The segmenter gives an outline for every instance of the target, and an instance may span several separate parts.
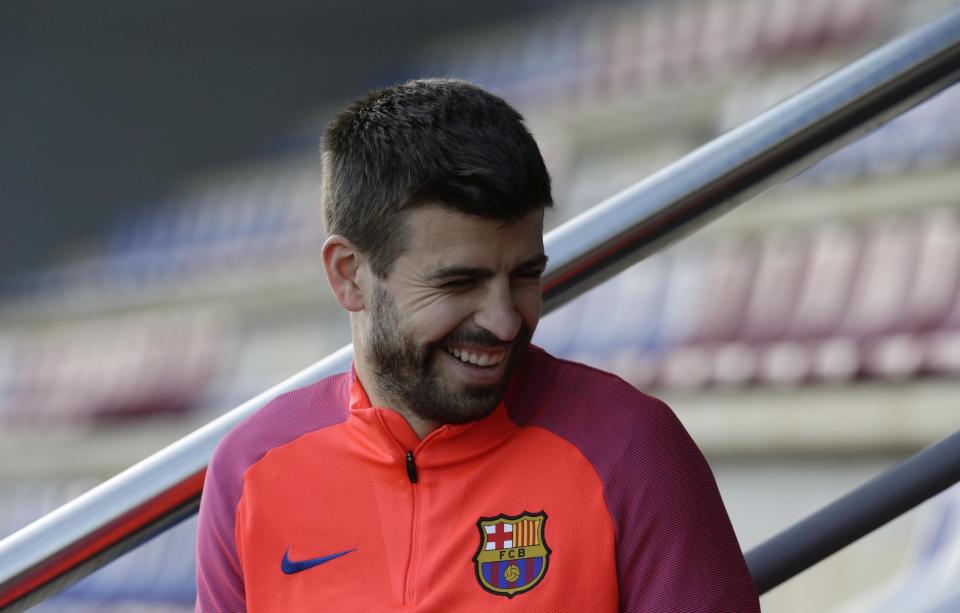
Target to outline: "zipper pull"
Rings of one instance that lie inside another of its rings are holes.
[[[406,465],[407,475],[411,483],[416,484],[418,480],[418,475],[415,463],[414,455],[412,450],[408,450],[406,453]]]

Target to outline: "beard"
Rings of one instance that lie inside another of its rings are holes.
[[[399,311],[384,287],[377,283],[373,298],[368,358],[373,368],[379,390],[395,410],[406,411],[426,421],[442,424],[461,424],[484,418],[496,409],[532,338],[532,330],[523,322],[514,340],[506,344],[488,331],[481,328],[454,331],[438,341],[420,345],[404,334]],[[490,348],[499,348],[511,344],[502,380],[488,385],[470,385],[461,383],[443,373],[440,361],[446,358],[440,354],[446,347],[461,344]]]

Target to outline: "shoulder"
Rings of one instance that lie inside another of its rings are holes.
[[[506,402],[512,418],[518,425],[541,427],[571,443],[588,459],[605,483],[626,469],[634,480],[642,480],[659,475],[683,473],[693,468],[702,473],[705,464],[702,454],[677,417],[666,403],[637,389],[616,375],[586,365],[557,358],[536,347],[531,347],[508,391]]]
[[[671,409],[661,400],[640,391],[617,375],[580,363],[555,357],[538,347],[531,345],[508,391],[507,403],[515,420],[522,425],[540,425],[570,420],[581,422],[587,421],[599,428],[620,427],[625,424],[643,425],[638,431],[664,427],[671,428],[679,425]]]
[[[208,477],[239,484],[245,471],[271,450],[284,445],[308,433],[343,422],[348,415],[349,373],[341,373],[324,379],[316,383],[281,394],[232,429],[219,444],[211,460],[208,470]]]

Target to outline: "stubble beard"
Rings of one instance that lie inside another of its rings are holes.
[[[480,346],[501,347],[505,344],[486,330],[455,331],[439,341],[420,346],[404,334],[399,312],[396,305],[383,286],[378,284],[374,292],[368,357],[374,371],[379,391],[396,411],[408,412],[425,421],[440,424],[461,424],[484,418],[496,409],[531,340],[532,333],[526,324],[522,324],[516,338],[511,342],[503,377],[496,383],[489,385],[464,385],[444,376],[440,363],[445,345],[466,342]]]

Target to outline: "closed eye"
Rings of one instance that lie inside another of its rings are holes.
[[[543,269],[537,269],[535,270],[529,270],[519,271],[514,273],[513,277],[517,279],[528,280],[535,280],[539,281],[543,274]]]
[[[468,288],[476,284],[477,279],[473,278],[459,278],[446,281],[438,286],[442,289],[455,290]]]
[[[543,274],[545,270],[548,259],[545,254],[540,254],[522,263],[511,272],[511,279],[518,279],[526,281],[533,281],[540,282]]]

